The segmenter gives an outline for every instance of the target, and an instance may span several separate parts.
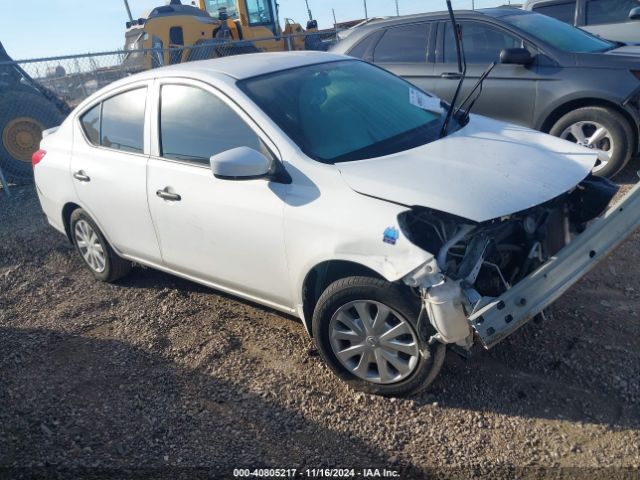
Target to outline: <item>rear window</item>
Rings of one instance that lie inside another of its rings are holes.
[[[563,22],[573,25],[574,24],[576,5],[576,1],[571,2],[567,2],[551,4],[543,4],[539,6],[534,6],[532,11],[555,18]]]

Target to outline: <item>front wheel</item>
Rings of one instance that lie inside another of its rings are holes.
[[[606,177],[612,177],[621,170],[631,158],[634,149],[633,140],[633,132],[627,120],[619,113],[611,109],[603,107],[583,107],[570,112],[561,117],[551,129],[549,133],[564,139],[592,149],[598,152],[599,158],[593,169],[595,175]]]
[[[333,282],[318,299],[313,318],[313,333],[320,355],[335,374],[353,388],[364,392],[389,396],[402,396],[415,393],[425,388],[435,379],[443,364],[446,346],[438,342],[429,346],[425,340],[432,332],[427,319],[418,331],[417,321],[420,309],[419,300],[400,287],[382,280],[369,277],[350,277]]]

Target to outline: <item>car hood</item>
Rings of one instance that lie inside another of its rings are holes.
[[[637,68],[640,60],[640,45],[625,45],[605,52],[595,53],[575,53],[576,65],[581,67],[596,68]]]
[[[347,184],[358,193],[409,206],[423,206],[478,222],[489,220],[521,211],[552,199],[571,189],[587,176],[595,163],[597,156],[593,151],[569,142],[532,130],[473,115],[467,126],[445,138],[405,152],[378,158],[336,164]]]
[[[611,55],[623,55],[637,58],[640,57],[640,45],[626,45],[621,47],[619,47],[608,51],[604,54]]]

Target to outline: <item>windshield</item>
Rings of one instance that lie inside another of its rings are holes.
[[[205,5],[208,12],[213,18],[218,18],[220,8],[226,8],[227,14],[229,18],[237,19],[238,15],[237,0],[205,0]]]
[[[593,53],[606,51],[614,47],[613,43],[594,36],[578,28],[574,27],[554,18],[539,14],[519,14],[502,17],[503,20],[558,49],[566,52],[579,53]]]
[[[444,116],[438,100],[418,90],[405,81],[379,68],[361,61],[348,60],[311,65],[240,81],[239,86],[309,157],[324,163],[332,163],[372,158],[404,151],[438,139]]]

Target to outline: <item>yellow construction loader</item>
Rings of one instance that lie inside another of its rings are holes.
[[[129,52],[124,63],[131,65],[137,63],[143,68],[147,69],[162,65],[181,63],[186,61],[260,51],[278,51],[309,49],[309,37],[304,35],[317,31],[317,22],[310,17],[306,32],[298,23],[286,18],[284,31],[279,24],[277,4],[275,0],[193,0],[190,5],[185,5],[179,0],[172,0],[166,5],[154,8],[146,18],[134,19],[129,8],[128,1],[124,0],[129,16],[127,26],[125,50]],[[148,50],[141,53],[137,50]]]

